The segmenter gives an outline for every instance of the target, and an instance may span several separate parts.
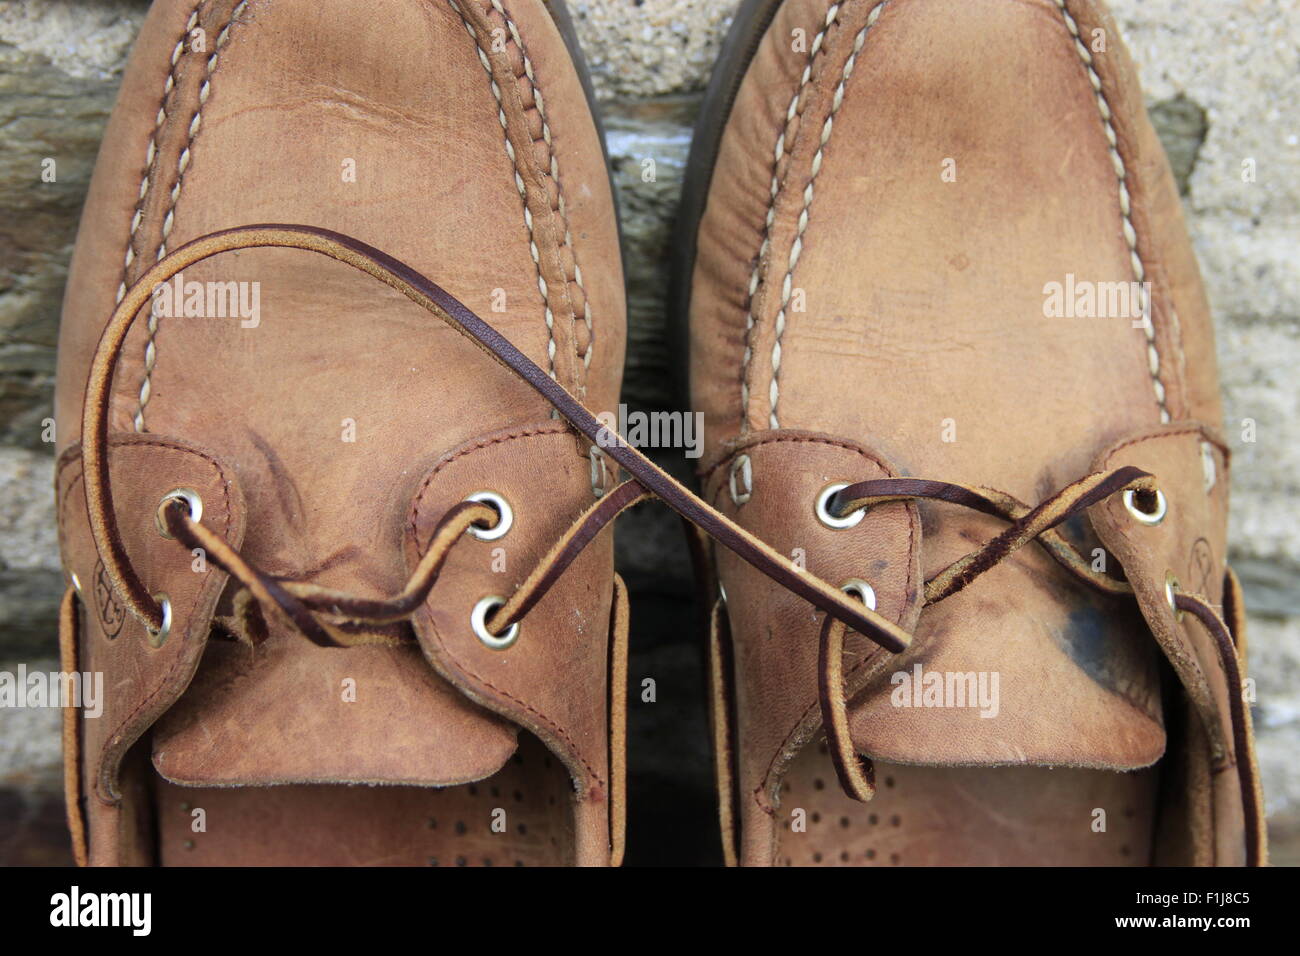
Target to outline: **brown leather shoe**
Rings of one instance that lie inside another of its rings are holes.
[[[1093,0],[748,0],[739,13],[698,130],[682,219],[683,317],[689,312],[693,404],[706,414],[705,498],[741,525],[863,601],[914,638],[899,655],[821,616],[724,551],[716,556],[724,596],[715,614],[714,669],[723,820],[733,857],[746,864],[1258,864],[1265,852],[1249,717],[1241,689],[1245,652],[1240,593],[1224,558],[1229,475],[1209,315],[1173,181],[1112,18]]]
[[[275,0],[158,0],[139,37],[101,153],[81,227],[63,318],[58,385],[60,534],[70,582],[62,637],[66,669],[104,673],[108,700],[97,718],[67,711],[69,810],[79,858],[95,864],[607,864],[621,855],[621,694],[610,697],[608,675],[623,668],[626,609],[607,534],[592,542],[561,574],[547,553],[593,502],[593,459],[542,394],[496,365],[510,340],[534,371],[600,410],[616,407],[624,345],[624,301],[614,209],[602,149],[562,4],[537,0]],[[462,309],[408,270],[434,275],[464,304],[492,320],[485,345],[428,316]],[[191,241],[245,223],[305,223],[310,229],[253,229]]]
[[[608,864],[622,857],[627,602],[603,528],[633,504],[656,497],[700,531],[831,618],[894,647],[907,637],[897,626],[799,567],[694,496],[596,418],[615,407],[625,338],[614,203],[570,28],[556,0],[385,0],[381,2],[156,2],[134,54],[89,195],[64,310],[58,392],[60,532],[70,586],[60,615],[63,668],[104,675],[103,713],[64,709],[69,820],[79,861],[95,863]]]

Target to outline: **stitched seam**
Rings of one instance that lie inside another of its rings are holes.
[[[554,316],[549,299],[549,287],[543,275],[532,212],[528,204],[527,188],[521,174],[524,160],[518,156],[510,139],[503,95],[492,69],[491,63],[469,18],[456,0],[447,0],[457,13],[474,43],[480,61],[488,76],[490,87],[498,107],[498,120],[503,130],[505,151],[512,164],[515,185],[522,202],[524,219],[529,239],[529,251],[537,271],[537,281],[544,308],[544,317],[548,335],[548,374],[558,382],[555,367],[556,344],[554,334]],[[544,140],[550,145],[550,132],[543,115]],[[512,23],[501,10],[514,37],[519,36]],[[534,100],[540,106],[541,100],[539,92],[533,86]],[[526,68],[531,87],[532,79],[530,63]],[[552,153],[552,167],[556,168],[555,158]],[[499,5],[493,1],[493,6],[500,11]]]
[[[165,84],[154,127],[151,133],[146,153],[145,166],[129,231],[123,266],[122,278],[115,296],[115,305],[120,304],[126,293],[130,270],[135,259],[134,240],[143,219],[144,204],[152,182],[153,163],[157,152],[157,142],[161,131],[170,118],[166,111],[167,101],[176,86],[177,70],[186,40],[198,21],[198,12],[203,0],[197,0],[180,38],[174,46],[170,60],[170,68]],[[134,417],[136,430],[143,431],[143,406],[147,402],[149,373],[155,359],[154,332],[158,321],[151,311],[149,319],[150,329],[146,352],[145,378],[140,391],[141,398]]]
[[[430,628],[436,636],[439,645],[450,660],[454,661],[465,674],[484,687],[520,706],[553,732],[568,745],[578,761],[593,779],[599,788],[604,789],[606,781],[586,759],[580,746],[560,725],[530,704],[522,699],[499,687],[491,681],[465,665],[451,654],[440,632],[435,628]]]
[[[593,352],[595,333],[588,294],[583,281],[576,248],[573,243],[562,186],[559,174],[558,159],[552,141],[552,135],[546,115],[542,93],[536,81],[533,65],[515,24],[503,8],[500,0],[491,0],[492,6],[504,19],[512,38],[522,57],[525,73],[542,126],[543,139],[550,157],[550,177],[555,182],[558,202],[558,214],[564,230],[564,241],[573,254],[574,266],[573,280],[583,296],[584,315],[583,320],[588,332],[588,342],[582,358],[584,368],[589,368]]]
[[[826,33],[837,18],[841,5],[838,1],[828,9],[822,30],[814,38],[800,82],[787,109],[785,122],[774,148],[769,201],[764,223],[762,241],[751,274],[747,292],[746,319],[741,374],[741,392],[740,429],[742,434],[748,431],[748,409],[750,393],[748,383],[749,366],[752,360],[752,336],[755,323],[754,307],[755,297],[771,242],[772,229],[775,219],[775,206],[784,179],[780,175],[780,162],[787,154],[787,143],[795,132],[795,120],[802,118],[803,95],[811,79],[813,64],[817,55],[821,51]]]
[[[756,803],[764,812],[772,814],[775,808],[765,802],[764,797],[773,768],[810,716],[820,705],[820,701],[815,700],[805,710],[796,723],[783,739],[764,772],[760,784],[752,793]],[[874,463],[889,475],[894,471],[867,451],[845,442],[831,439],[803,438],[769,438],[735,449],[736,452],[767,444],[788,443],[817,443],[852,451],[866,460]],[[909,505],[907,510],[912,513],[908,519],[907,576],[903,600],[905,609],[914,586],[914,564],[912,560],[916,544],[916,531],[920,520],[913,505]],[[879,656],[873,652],[869,652],[844,673],[845,681]],[[718,509],[722,491],[720,486],[712,495],[714,507]],[[721,468],[729,458],[734,457],[734,453],[713,469]]]
[[[1223,451],[1227,451],[1209,438],[1205,430],[1199,427],[1186,427],[1178,429],[1156,432],[1131,439],[1122,443],[1111,450],[1105,459],[1108,466],[1119,452],[1126,448],[1156,439],[1192,435],[1198,436],[1203,440],[1209,440]],[[1208,680],[1194,653],[1182,655],[1200,677],[1208,684]],[[1179,627],[1175,622],[1175,633]],[[1124,537],[1129,537],[1121,532]]]
[[[174,215],[186,171],[190,163],[193,143],[201,124],[202,110],[210,94],[211,75],[215,69],[220,51],[228,39],[231,27],[247,5],[248,0],[242,0],[233,11],[219,34],[212,55],[205,61],[204,76],[199,92],[199,102],[188,129],[186,145],[179,156],[177,179],[169,197],[155,261],[162,259],[166,254],[167,239],[174,225]],[[144,413],[151,397],[151,376],[157,360],[156,338],[159,325],[158,317],[151,307],[147,321],[148,333],[145,350],[144,374],[139,393],[134,425],[136,432],[146,432]],[[189,33],[197,25],[200,2],[192,13],[184,34],[174,49],[172,56],[173,69],[168,78],[165,95],[171,92],[174,85],[176,67]],[[138,206],[132,225],[133,236],[142,217],[142,206]],[[150,163],[155,151],[155,138],[151,138],[149,150]],[[117,301],[121,302],[126,290],[125,283],[119,289]],[[161,108],[155,134],[166,116]],[[132,258],[132,247],[128,245],[127,266]],[[143,185],[139,200],[142,205],[146,189]]]
[[[152,167],[157,150],[158,135],[169,118],[166,109],[166,103],[175,86],[178,64],[184,49],[184,43],[190,32],[197,24],[199,7],[203,0],[198,0],[179,39],[172,52],[170,62],[171,67],[166,80],[154,127],[151,133],[146,153],[145,166],[130,227],[124,261],[122,278],[115,299],[115,304],[120,303],[125,296],[129,271],[135,257],[133,242],[143,218],[143,205],[151,184]]]
[[[1130,439],[1116,446],[1108,452],[1106,460],[1108,464],[1120,450],[1150,440],[1169,437],[1176,437],[1188,435],[1196,435],[1216,448],[1227,457],[1229,450],[1203,428],[1195,426],[1154,432]]]
[[[769,787],[769,780],[778,760],[787,749],[814,712],[820,708],[820,700],[815,699],[805,710],[796,723],[787,734],[770,761],[759,786],[754,791],[754,798],[760,807],[765,807],[765,794]],[[919,515],[913,515],[908,522],[909,533],[907,582],[904,597],[905,609],[907,601],[907,594],[911,592],[914,584],[913,570],[914,566],[912,559],[915,547],[916,528],[919,523]],[[870,663],[874,663],[879,656],[878,652],[870,651],[861,659],[849,667],[843,674],[843,680],[846,685],[851,677]]]
[[[712,474],[725,467],[739,453],[770,444],[788,443],[797,444],[810,443],[842,448],[859,454],[878,465],[888,474],[893,474],[893,469],[882,460],[863,448],[847,440],[813,437],[771,437],[752,442],[739,444],[717,463],[699,474],[703,481],[708,481]]]
[[[833,130],[833,122],[842,105],[847,82],[852,74],[868,33],[878,18],[889,0],[881,0],[870,12],[864,25],[855,37],[853,49],[844,66],[840,80],[833,95],[830,112],[823,124],[818,148],[812,159],[810,178],[803,195],[803,206],[799,218],[796,236],[792,244],[781,292],[781,304],[775,321],[775,340],[772,348],[769,423],[772,428],[780,428],[777,413],[779,394],[778,382],[781,357],[781,342],[786,322],[786,313],[792,293],[792,278],[800,257],[814,195],[814,183],[822,167],[826,148]]]
[[[424,480],[414,500],[408,529],[414,537],[418,535],[418,520],[419,512],[428,489],[435,478],[441,471],[459,459],[477,451],[520,438],[562,434],[568,430],[567,423],[558,423],[522,429],[518,431],[478,441],[467,447],[462,448],[451,456],[439,462]]]
[[[184,657],[178,657],[163,676],[161,684],[117,724],[99,753],[94,756],[100,763],[95,789],[96,796],[103,799],[98,789],[103,782],[102,763],[105,754],[114,748],[123,729],[133,721],[163,693],[172,678],[184,662]],[[179,451],[196,456],[212,465],[222,482],[223,508],[224,521],[222,535],[228,539],[231,517],[231,511],[229,495],[230,480],[221,464],[214,458],[203,453],[174,443],[160,441],[136,441],[125,443],[118,447],[160,447]],[[69,483],[64,501],[65,506],[78,483],[84,479],[84,472],[78,472]],[[186,640],[192,636],[195,622],[191,622],[190,628],[185,635]],[[64,464],[81,458],[77,455]],[[59,535],[62,540],[62,521]]]
[[[441,633],[436,627],[431,627],[439,646],[450,661],[475,682],[520,706],[553,732],[566,743],[579,762],[601,788],[605,787],[605,780],[586,759],[579,744],[555,721],[526,701],[503,689],[468,666],[451,651]],[[557,424],[522,430],[490,439],[462,449],[451,457],[439,463],[426,479],[417,496],[410,523],[411,533],[416,534],[420,510],[425,493],[435,476],[454,461],[480,450],[521,438],[544,437],[564,434],[568,427]]]
[[[202,451],[169,440],[156,438],[140,439],[130,436],[117,442],[117,448],[121,450],[137,447],[157,447],[179,451],[196,457],[212,465],[222,480],[223,497],[225,501],[226,513],[225,530],[229,529],[230,510],[229,503],[229,489],[231,481],[219,459]],[[71,454],[59,465],[56,480],[60,480],[65,470],[74,463],[82,460],[80,448]],[[84,475],[80,473],[72,479],[64,495],[70,495],[77,480]],[[110,439],[109,450],[113,449],[113,443]]]
[[[1161,363],[1154,325],[1151,318],[1151,304],[1142,285],[1146,280],[1147,272],[1138,249],[1138,238],[1131,216],[1131,199],[1127,183],[1128,171],[1118,148],[1118,140],[1112,120],[1112,112],[1099,75],[1094,67],[1092,54],[1081,40],[1078,24],[1067,8],[1067,0],[1054,0],[1074,41],[1074,47],[1084,66],[1096,100],[1108,145],[1111,161],[1116,173],[1123,234],[1128,250],[1133,274],[1139,285],[1139,297],[1143,319],[1141,327],[1146,340],[1148,368],[1162,423],[1168,423],[1172,420],[1166,404],[1166,388],[1160,379]],[[1168,298],[1172,321],[1177,325],[1178,319],[1171,297]]]

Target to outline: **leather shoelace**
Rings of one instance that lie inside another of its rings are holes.
[[[811,574],[703,502],[620,437],[604,427],[589,410],[502,335],[440,287],[405,264],[356,239],[315,227],[270,224],[227,229],[196,239],[158,261],[132,285],[116,307],[92,358],[82,421],[84,481],[90,527],[107,575],[129,611],[155,633],[163,625],[163,612],[132,567],[118,531],[108,472],[108,408],[112,377],[130,327],[156,286],[193,264],[227,251],[264,247],[296,248],[321,254],[351,266],[392,287],[469,338],[488,355],[538,392],[572,425],[633,477],[583,514],[538,565],[520,589],[485,623],[496,634],[518,621],[601,528],[634,502],[653,496],[777,582],[891,651],[903,650],[910,638],[903,629]],[[281,610],[303,634],[320,644],[347,643],[347,637],[317,619],[322,614],[374,623],[408,617],[428,593],[452,543],[470,522],[492,522],[492,515],[471,507],[458,507],[443,516],[415,573],[400,594],[388,599],[366,599],[301,584],[281,583],[256,569],[211,532],[192,520],[178,502],[163,509],[168,528],[181,542],[207,548],[211,560],[242,584],[260,606]]]
[[[880,614],[805,570],[705,503],[595,418],[588,409],[502,335],[441,288],[405,264],[356,239],[310,226],[270,224],[241,227],[208,234],[171,252],[142,275],[119,301],[97,346],[90,367],[82,422],[84,485],[90,527],[107,576],[130,613],[155,633],[164,625],[163,610],[132,567],[117,526],[108,468],[108,415],[112,378],[129,330],[155,287],[193,264],[228,251],[265,247],[293,248],[322,254],[371,275],[446,322],[540,394],[575,428],[632,476],[581,514],[512,595],[486,622],[487,631],[498,635],[521,621],[589,542],[622,511],[647,498],[660,499],[687,522],[826,615],[820,647],[821,696],[826,728],[845,790],[861,799],[871,798],[870,765],[851,752],[841,670],[846,626],[894,654],[907,648],[911,635]],[[451,549],[470,526],[491,527],[498,515],[487,505],[467,500],[447,510],[435,527],[416,568],[401,593],[387,598],[367,598],[299,582],[283,582],[255,568],[219,536],[191,517],[183,499],[173,499],[161,510],[168,532],[188,548],[203,547],[210,561],[242,585],[237,605],[256,631],[264,630],[263,609],[283,613],[298,631],[317,644],[334,647],[357,642],[337,626],[342,622],[384,624],[407,618],[425,601]],[[1033,509],[1004,494],[939,482],[899,479],[867,481],[841,489],[833,504],[842,514],[886,501],[923,497],[951,501],[1013,522],[1007,531],[926,583],[927,605],[957,592],[1027,542],[1037,541],[1070,571],[1109,593],[1131,592],[1126,583],[1094,574],[1083,557],[1052,529],[1060,522],[1120,490],[1153,491],[1154,479],[1138,469],[1123,468],[1109,474],[1087,476]],[[1178,598],[1208,625],[1225,654],[1219,635],[1229,633],[1210,607],[1186,594]],[[1232,709],[1240,772],[1245,763],[1240,699]],[[1227,637],[1225,666],[1238,673],[1231,640]],[[1251,791],[1246,813],[1258,815]]]
[[[1110,594],[1133,594],[1132,585],[1094,569],[1084,556],[1055,530],[1057,526],[1116,493],[1133,491],[1138,505],[1148,512],[1157,487],[1153,475],[1126,465],[1108,472],[1091,474],[1071,484],[1033,508],[1004,493],[933,480],[906,478],[873,479],[846,486],[829,499],[829,512],[840,519],[858,510],[891,501],[926,499],[959,505],[1010,521],[1010,526],[983,546],[952,563],[925,582],[924,606],[932,605],[955,594],[1029,542],[1036,542],[1077,578],[1092,587]],[[874,797],[874,769],[869,759],[857,753],[851,738],[844,681],[845,625],[827,616],[820,630],[818,661],[819,697],[830,756],[844,792],[863,803]],[[1237,650],[1230,630],[1211,605],[1199,596],[1175,590],[1171,591],[1175,611],[1192,613],[1212,636],[1229,686],[1229,714],[1247,834],[1247,866],[1257,866],[1262,857],[1261,816],[1253,764],[1248,758],[1249,736]]]
[[[244,622],[244,632],[255,640],[266,635],[260,607],[278,607],[303,635],[324,648],[376,642],[370,634],[357,638],[334,625],[341,622],[383,625],[406,619],[426,600],[450,551],[472,525],[489,530],[500,517],[493,507],[474,501],[462,501],[448,510],[434,527],[425,552],[403,590],[387,600],[362,597],[308,583],[280,581],[256,569],[217,534],[193,519],[183,499],[171,499],[162,511],[168,532],[188,548],[203,548],[210,562],[237,580],[254,601],[245,603],[236,598],[237,613]],[[491,635],[501,635],[522,619],[601,529],[625,510],[650,497],[635,481],[625,481],[584,512],[543,558],[508,601],[497,608],[484,624]]]

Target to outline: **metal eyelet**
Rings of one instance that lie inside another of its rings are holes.
[[[69,575],[72,586],[78,595],[82,597],[82,586],[79,577],[75,572],[69,571]]]
[[[1156,489],[1154,493],[1155,497],[1155,510],[1151,512],[1144,511],[1138,504],[1135,489],[1129,489],[1124,491],[1122,500],[1125,507],[1134,518],[1141,523],[1150,526],[1159,525],[1167,515],[1167,501],[1162,491]]]
[[[162,614],[162,623],[159,629],[146,628],[147,638],[150,645],[155,648],[160,648],[166,641],[171,631],[173,620],[172,604],[168,596],[164,593],[152,595],[159,603]]]
[[[201,521],[203,513],[203,501],[198,492],[192,489],[183,487],[173,489],[165,494],[161,499],[155,514],[155,520],[157,529],[164,538],[172,539],[173,535],[169,532],[164,519],[164,510],[172,500],[177,499],[184,501],[188,509],[191,520],[197,523]]]
[[[505,650],[517,641],[521,628],[521,622],[515,622],[502,635],[493,635],[487,629],[486,624],[487,616],[505,604],[505,598],[498,596],[485,596],[475,606],[471,615],[471,625],[475,634],[484,645],[495,650]]]
[[[752,460],[748,455],[741,454],[734,459],[729,470],[729,489],[731,498],[735,504],[742,505],[752,498],[753,483]],[[738,477],[743,481],[743,489],[739,486]]]
[[[871,610],[876,610],[877,604],[876,594],[871,586],[861,579],[850,579],[841,584],[841,589],[847,593],[858,598]]]
[[[848,482],[837,482],[826,486],[817,497],[814,510],[819,521],[827,527],[838,530],[852,528],[862,521],[866,512],[866,508],[860,508],[843,517],[838,517],[832,514],[829,509],[830,499],[841,490],[849,486]]]
[[[513,523],[513,512],[509,504],[504,497],[494,491],[480,491],[467,496],[465,500],[482,503],[487,505],[498,512],[498,522],[490,528],[481,528],[476,525],[470,525],[467,529],[468,533],[479,540],[490,541],[500,539],[509,531]]]
[[[1178,580],[1171,571],[1167,571],[1165,585],[1165,594],[1166,600],[1171,610],[1179,621],[1183,618],[1184,612],[1177,607],[1176,598],[1176,593],[1180,587]]]

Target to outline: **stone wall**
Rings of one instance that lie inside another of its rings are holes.
[[[1251,612],[1251,671],[1259,684],[1255,716],[1276,863],[1300,863],[1300,585],[1300,385],[1300,272],[1294,252],[1300,225],[1300,7],[1289,0],[1111,0],[1141,73],[1151,112],[1178,175],[1215,315],[1229,434],[1234,453],[1233,562],[1245,581]],[[80,205],[129,46],[148,5],[140,0],[0,0],[0,514],[0,671],[21,661],[55,667],[55,610],[61,587],[52,499],[52,458],[41,431],[51,405],[59,304]],[[731,3],[712,0],[569,0],[603,106],[623,215],[631,313],[626,399],[634,407],[675,407],[663,321],[670,229],[698,99],[730,18]],[[638,595],[633,671],[651,669],[693,701],[698,678],[686,607],[687,565],[672,518],[644,510],[620,528],[620,563]],[[0,710],[0,863],[66,861],[59,795],[58,715],[53,711]],[[688,740],[683,721],[668,721],[682,752],[632,755],[641,793],[674,795],[673,820],[708,810],[707,763],[700,735]],[[634,711],[634,739],[664,739],[661,717]],[[693,782],[686,797],[679,794],[683,759]],[[655,182],[642,181],[642,161],[655,159]],[[42,181],[43,162],[55,161],[55,181]],[[1254,182],[1243,181],[1243,168],[1254,168]]]

